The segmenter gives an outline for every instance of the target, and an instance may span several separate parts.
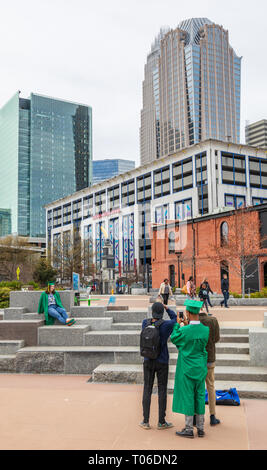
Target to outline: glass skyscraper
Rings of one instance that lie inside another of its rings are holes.
[[[160,42],[160,51],[158,51],[157,65],[159,70],[158,87],[154,83],[154,92],[151,98],[151,119],[150,126],[158,127],[158,114],[160,122],[157,139],[149,131],[149,125],[144,126],[141,112],[141,165],[157,158],[173,154],[180,149],[208,139],[215,139],[236,143],[240,142],[240,90],[241,58],[237,56],[229,42],[228,31],[224,30],[222,26],[216,25],[206,18],[193,18],[180,23],[177,28],[166,33]],[[152,142],[160,142],[160,151],[153,149],[151,154],[145,147],[145,141],[151,141],[149,145],[152,149]],[[156,87],[159,91],[159,113],[156,105],[155,92]],[[143,91],[143,101],[148,108],[148,102]],[[146,89],[145,83],[142,90]]]
[[[62,198],[68,194],[90,186],[92,179],[92,109],[87,106],[31,93],[29,99],[20,98],[19,91],[0,111],[0,161],[1,165],[0,180],[0,207],[11,211],[11,233],[34,237],[41,237],[45,235],[46,227],[44,205],[58,198]]]
[[[93,174],[93,184],[96,184],[113,177],[131,170],[135,168],[135,161],[122,159],[104,159],[102,160],[95,160],[92,162]]]

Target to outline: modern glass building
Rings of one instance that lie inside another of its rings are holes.
[[[113,177],[131,170],[135,168],[135,161],[122,159],[103,159],[97,160],[92,161],[93,175],[93,184],[101,183],[100,182]]]
[[[157,137],[152,136],[148,124],[144,125],[141,111],[141,165],[157,158],[170,155],[180,149],[210,138],[228,142],[239,143],[240,139],[240,90],[241,58],[237,56],[229,42],[228,31],[224,30],[222,26],[216,25],[206,18],[193,18],[180,23],[177,28],[166,33],[160,42],[160,50],[157,58],[158,76],[159,112],[159,127],[158,125],[158,113],[155,105],[150,117],[151,125],[159,129]],[[151,153],[146,149],[144,143],[150,138],[156,142],[160,142],[160,151],[153,149]],[[145,90],[149,79],[145,76],[143,90]],[[143,100],[148,108],[148,101],[143,91]],[[149,102],[153,104],[155,100],[154,96]]]
[[[1,165],[0,180],[0,207],[11,211],[11,233],[25,236],[38,237],[46,236],[46,225],[44,205],[59,197],[63,197],[73,191],[77,191],[90,186],[92,179],[92,109],[84,105],[35,94],[31,94],[29,99],[21,98],[18,91],[14,96],[0,111],[0,161]]]

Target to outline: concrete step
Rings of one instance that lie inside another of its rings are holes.
[[[0,355],[6,355],[10,354],[13,355],[20,349],[24,347],[25,343],[25,341],[23,340],[0,340]]]
[[[89,326],[89,330],[94,331],[102,331],[111,330],[113,322],[113,318],[108,318],[110,317],[103,318],[99,317],[99,318],[76,317],[75,320],[76,321],[76,325],[87,325]]]
[[[93,372],[92,378],[94,382],[131,383],[143,384],[143,364],[100,364]],[[259,382],[267,382],[267,368],[255,367],[234,367],[216,366],[215,371],[215,380],[231,381],[236,382],[242,381]],[[170,364],[169,369],[169,380],[173,380],[175,376],[176,366]]]
[[[216,366],[238,366],[249,367],[250,365],[250,356],[247,354],[218,354],[217,352],[216,357]],[[169,355],[169,361],[170,365],[176,365],[178,357],[178,353],[176,352],[170,352]]]
[[[139,346],[140,342],[140,332],[133,330],[124,331],[122,330],[112,330],[110,331],[100,331],[89,332],[85,334],[84,344],[87,345],[112,346]]]
[[[233,334],[221,334],[220,337],[220,343],[248,343],[249,341],[249,335]]]
[[[33,347],[25,347],[18,351],[16,357],[16,373],[22,373],[77,374],[92,374],[93,370],[99,365],[103,363],[131,363],[139,364],[143,362],[138,347],[128,346],[38,346]]]
[[[231,342],[233,343],[217,343],[216,346],[216,353],[221,354],[249,354],[249,343],[235,343]]]
[[[0,355],[0,373],[11,373],[16,371],[15,366],[16,355],[8,354],[2,354],[4,355]]]
[[[89,317],[97,318],[102,317],[100,318],[112,317],[114,322],[125,323],[130,323],[134,322],[138,323],[142,322],[144,318],[147,318],[147,310],[143,311],[109,311],[105,310],[105,307],[72,307],[71,311],[71,315],[75,318],[77,317],[81,318],[82,317],[86,317],[91,318]]]
[[[100,317],[105,317],[106,307],[104,306],[96,306],[92,307],[84,306],[74,306],[76,307],[71,307],[70,312],[72,317],[95,317],[93,318]]]
[[[142,325],[142,323],[123,323],[113,322],[112,325],[111,329],[114,330],[128,330],[126,331],[132,330],[139,331],[139,335],[140,334]]]
[[[241,381],[235,381],[219,380],[215,380],[215,390],[228,390],[231,388],[236,388],[240,398],[246,398],[267,399],[267,382]],[[170,380],[168,384],[168,393],[172,394],[174,386],[174,381]]]
[[[40,320],[2,320],[0,330],[0,340],[25,340],[25,345],[30,346],[37,345],[38,341],[38,328],[44,326],[44,321]]]
[[[4,311],[4,320],[21,320],[23,315],[23,314],[27,312],[27,309],[23,307],[12,307],[8,308],[5,308]]]
[[[62,325],[45,326],[38,329],[38,346],[80,346],[84,345],[84,335],[89,329],[89,325],[76,325],[76,324],[72,326]]]

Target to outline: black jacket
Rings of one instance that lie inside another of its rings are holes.
[[[225,291],[229,291],[229,280],[227,279],[222,279],[221,284],[221,288],[222,292]]]

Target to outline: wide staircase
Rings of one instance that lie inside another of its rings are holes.
[[[142,360],[139,349],[140,333],[142,320],[150,315],[147,310],[116,310],[110,311],[105,307],[72,307],[70,313],[76,320],[76,324],[70,327],[56,323],[52,326],[45,326],[43,316],[36,313],[29,313],[22,308],[5,309],[0,325],[0,373],[73,374],[89,375],[91,381],[97,383],[121,383],[142,384],[143,380]],[[249,343],[249,332],[247,327],[221,327],[221,340],[216,346],[216,354],[215,385],[217,390],[222,389],[237,388],[240,396],[246,398],[267,398],[267,367],[254,367],[250,366]],[[173,393],[175,371],[178,353],[174,345],[169,341],[170,362],[168,392]]]

